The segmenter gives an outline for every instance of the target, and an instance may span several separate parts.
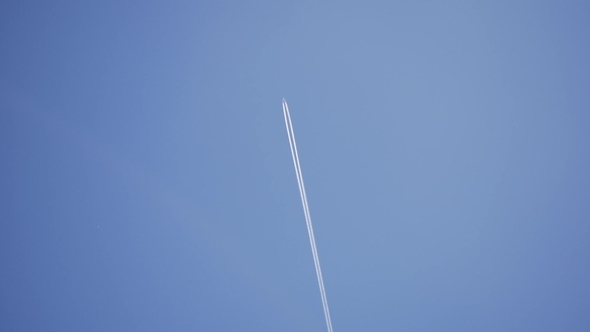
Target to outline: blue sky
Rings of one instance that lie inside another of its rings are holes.
[[[588,331],[590,302],[590,151],[590,6],[583,1],[393,2],[316,2],[144,1],[56,2],[4,1],[0,7],[0,331],[325,331],[321,302],[282,115],[281,98],[289,101],[335,331]]]

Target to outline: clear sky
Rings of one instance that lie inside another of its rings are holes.
[[[281,99],[287,98],[293,119],[329,304],[335,331],[584,331],[590,330],[590,5],[585,1],[332,1],[1,1],[0,12],[0,331],[326,331],[320,297],[282,114]]]

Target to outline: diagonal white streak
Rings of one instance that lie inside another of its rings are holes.
[[[327,304],[321,271],[319,264],[319,259],[317,253],[317,248],[315,243],[315,239],[309,211],[309,206],[307,200],[306,193],[302,176],[301,167],[299,162],[298,151],[296,146],[296,142],[294,138],[294,133],[288,107],[285,101],[283,105],[290,145],[296,173],[298,184],[303,206],[306,223],[308,230],[314,263],[318,277],[318,281],[321,295],[323,308],[325,313],[327,312]],[[329,315],[325,320],[329,321]]]
[[[322,274],[311,220],[304,183],[294,134],[293,127],[288,106],[285,100],[283,99],[282,105],[289,142],[295,170],[305,218],[315,267],[316,271],[324,313],[327,326],[328,332],[333,332],[326,294]]]

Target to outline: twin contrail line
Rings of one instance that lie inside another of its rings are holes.
[[[292,123],[288,106],[286,100],[283,99],[282,104],[286,127],[292,156],[304,213],[306,223],[311,246],[312,253],[316,271],[320,292],[328,332],[333,332],[326,294],[316,245],[307,199],[297,148]]]

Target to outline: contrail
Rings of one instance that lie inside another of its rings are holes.
[[[290,114],[286,100],[283,99],[282,104],[286,127],[292,156],[302,203],[313,257],[319,286],[322,303],[328,332],[333,332],[326,294],[316,245],[307,199],[297,148]]]

